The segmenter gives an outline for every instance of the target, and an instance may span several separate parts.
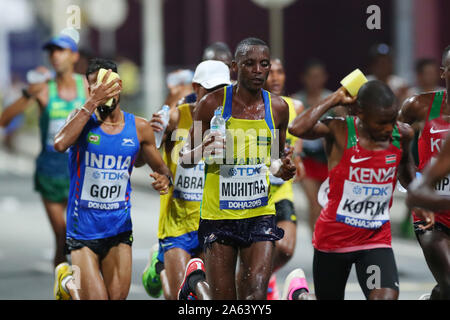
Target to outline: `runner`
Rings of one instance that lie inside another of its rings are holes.
[[[167,192],[171,178],[171,174],[155,146],[153,131],[148,121],[120,110],[120,100],[121,82],[118,78],[106,83],[112,71],[117,72],[117,65],[110,60],[94,59],[90,61],[86,75],[89,85],[90,96],[82,108],[72,113],[64,126],[56,135],[54,145],[57,152],[64,152],[69,148],[69,165],[71,181],[67,214],[67,230],[66,249],[71,255],[73,265],[80,269],[80,299],[126,299],[129,290],[131,279],[131,246],[133,239],[130,212],[131,185],[129,179],[138,154],[154,171],[150,176],[154,178],[153,187],[163,193]],[[98,76],[102,68],[108,71],[100,82]],[[112,98],[111,107],[106,103]]]
[[[213,60],[221,61],[227,65],[230,69],[231,74],[231,66],[233,57],[228,45],[222,42],[215,42],[205,48],[203,52],[202,61]],[[177,104],[180,105],[187,103],[195,103],[197,100],[196,93],[192,91],[192,93],[181,99]]]
[[[87,83],[82,75],[74,73],[74,66],[79,57],[77,45],[73,39],[67,36],[60,35],[53,38],[42,47],[48,51],[50,62],[55,71],[56,75],[54,79],[49,79],[45,82],[33,84],[23,90],[23,96],[11,105],[0,117],[0,127],[4,127],[17,115],[22,113],[28,108],[33,105],[32,101],[37,101],[40,112],[39,124],[40,130],[40,137],[42,148],[36,161],[36,168],[34,178],[34,187],[41,195],[43,203],[55,236],[55,248],[53,262],[55,269],[58,265],[62,264],[58,270],[66,270],[68,266],[64,250],[66,231],[66,224],[64,214],[69,191],[68,153],[57,153],[53,146],[53,140],[55,135],[64,123],[70,113],[84,104],[87,94]],[[61,299],[61,296],[55,296],[56,299]]]
[[[276,242],[274,258],[273,274],[269,282],[268,293],[267,300],[279,300],[279,294],[277,289],[275,272],[286,264],[293,256],[296,244],[296,237],[297,219],[294,207],[293,179],[286,182],[280,178],[270,175],[271,189],[270,191],[275,205],[277,226],[283,229],[285,233],[283,239]],[[271,59],[271,67],[268,78],[264,87],[268,91],[281,96],[284,90],[286,75],[280,59]],[[302,176],[304,172],[304,168],[301,162],[301,140],[286,132],[286,149],[294,149],[294,159],[297,169],[297,177]],[[299,114],[303,111],[303,104],[298,100],[283,96],[282,97],[289,106],[289,121],[292,121]]]
[[[344,299],[345,287],[352,265],[355,264],[359,283],[367,299],[398,299],[399,290],[397,269],[391,245],[391,233],[389,213],[398,173],[403,186],[408,186],[414,175],[414,166],[409,146],[413,135],[412,129],[406,124],[397,122],[398,108],[395,103],[395,96],[388,86],[378,80],[366,82],[360,89],[356,98],[351,98],[343,86],[315,107],[308,110],[294,120],[289,129],[290,133],[301,138],[313,138],[326,137],[327,145],[330,184],[329,199],[316,224],[313,237],[314,254],[313,271],[315,294],[319,300],[330,299]],[[337,105],[351,105],[356,101],[359,107],[358,117],[335,118],[319,121],[323,114]]]
[[[275,217],[275,206],[270,195],[269,168],[272,158],[276,159],[279,155],[282,160],[272,161],[278,165],[278,170],[275,175],[287,180],[294,176],[295,168],[289,157],[284,154],[284,150],[277,152],[269,148],[277,142],[284,147],[287,126],[289,119],[289,108],[283,99],[262,89],[270,70],[270,55],[268,46],[261,40],[254,38],[248,38],[238,43],[232,68],[238,75],[237,85],[232,85],[204,96],[196,108],[194,121],[201,121],[201,125],[191,128],[190,139],[181,153],[182,165],[186,167],[193,166],[202,159],[203,153],[217,157],[224,151],[224,137],[216,133],[211,133],[202,141],[203,134],[210,128],[210,122],[218,106],[223,106],[220,113],[226,122],[227,134],[227,160],[225,164],[207,162],[203,197],[201,205],[201,217],[199,229],[199,240],[203,246],[205,254],[206,277],[208,281],[213,299],[265,299],[267,295],[267,288],[272,269],[274,242],[283,238],[283,230],[276,226]],[[239,257],[239,271],[236,277],[236,265]],[[277,168],[273,165],[274,173]]]
[[[437,211],[433,218],[439,217],[442,213],[438,211],[446,211],[450,206],[450,199],[447,194],[443,194],[436,186],[440,184],[445,183],[448,187],[448,180],[445,180],[450,172],[450,136],[448,136],[443,144],[442,151],[436,156],[436,160],[425,168],[423,175],[416,179],[410,186],[408,194],[407,203],[409,207],[420,207],[431,210]],[[436,239],[436,243],[441,242],[447,245],[447,254],[448,252],[448,228],[443,230],[445,230],[447,243]],[[436,231],[432,229],[431,232]]]
[[[190,129],[193,124],[193,116],[196,104],[207,94],[230,84],[229,69],[223,62],[210,60],[200,63],[196,68],[192,84],[198,101],[192,104],[183,104],[172,110],[169,122],[163,137],[163,158],[175,177],[174,186],[170,189],[168,194],[161,196],[160,214],[158,236],[161,249],[158,255],[157,259],[165,264],[165,275],[161,279],[163,283],[166,278],[169,285],[169,292],[163,292],[166,299],[176,299],[180,287],[184,279],[184,275],[189,259],[198,256],[202,249],[199,243],[197,233],[200,214],[200,202],[202,198],[204,175],[204,162],[202,161],[193,168],[185,169],[178,164],[178,154],[185,143]],[[160,115],[154,113],[151,123],[154,132],[162,131]],[[152,281],[150,275],[151,269],[147,268],[144,272],[144,287],[148,288],[147,292],[156,290],[151,290]],[[182,294],[180,298],[185,298],[190,292]]]
[[[419,160],[418,171],[423,171],[428,164],[433,161],[440,151],[443,141],[450,131],[450,103],[447,95],[450,84],[450,45],[443,52],[441,78],[445,80],[446,84],[446,90],[424,93],[412,97],[406,100],[402,108],[400,118],[403,121],[412,125],[416,125],[422,128],[418,142]],[[413,216],[416,235],[423,252],[428,265],[438,285],[433,291],[430,298],[433,299],[450,299],[450,282],[448,278],[450,269],[449,250],[450,211],[447,206],[446,210],[436,213],[434,226],[426,231],[419,226],[427,225],[428,223],[424,221],[413,212]],[[448,184],[448,176],[437,184],[435,188],[438,194],[446,196],[450,195]],[[435,180],[427,180],[423,183],[427,183]]]

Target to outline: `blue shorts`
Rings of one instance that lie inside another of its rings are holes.
[[[176,237],[169,237],[159,240],[159,250],[157,259],[161,262],[164,262],[164,253],[171,249],[176,248],[180,248],[184,250],[192,256],[199,254],[202,250],[202,249],[198,240],[198,231],[192,231],[192,232],[184,234],[180,236]]]

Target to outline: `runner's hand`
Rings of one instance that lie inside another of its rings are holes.
[[[433,212],[419,208],[413,208],[414,213],[415,213],[418,218],[426,223],[425,225],[419,225],[419,228],[423,230],[426,230],[432,227],[434,227],[433,226],[435,222],[435,215]]]
[[[222,154],[225,149],[225,137],[223,137],[221,133],[217,132],[209,132],[208,134],[203,141],[202,146],[203,144],[203,152],[205,156],[213,155],[218,154]]]
[[[167,194],[169,190],[169,186],[170,182],[167,176],[165,175],[160,174],[156,172],[154,172],[150,174],[151,177],[155,179],[155,180],[152,184],[153,188],[158,191],[159,191],[161,195]]]
[[[150,121],[150,124],[153,129],[154,132],[159,132],[163,130],[163,125],[164,123],[162,119],[162,115],[158,113],[154,113]]]
[[[349,106],[353,105],[356,101],[357,97],[352,97],[344,87],[341,87],[333,93],[334,97],[334,104],[336,105]]]
[[[90,99],[92,99],[97,106],[105,104],[107,101],[116,96],[121,92],[122,88],[122,81],[117,78],[108,83],[106,82],[112,72],[110,68],[104,77],[103,76],[102,82],[94,84],[91,88],[91,95]]]
[[[292,151],[289,155],[282,159],[282,163],[280,168],[278,172],[275,176],[279,177],[286,181],[287,181],[293,178],[295,174],[297,169],[291,158]]]

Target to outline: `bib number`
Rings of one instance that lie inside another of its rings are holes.
[[[344,186],[343,195],[337,211],[336,220],[351,226],[367,229],[377,229],[390,220],[389,207],[392,195],[393,189],[392,183],[384,184],[366,184],[354,182],[346,180]]]
[[[187,201],[194,201],[198,202],[202,200],[204,180],[204,170],[205,165],[203,161],[192,168],[184,168],[179,165],[177,166],[175,179],[174,186],[173,197]]]
[[[240,210],[257,208],[268,204],[268,187],[267,171],[268,169],[266,165],[260,165],[256,166],[250,165],[241,165],[237,166],[231,165],[222,165],[220,168],[220,209]]]
[[[125,199],[126,191],[129,179],[129,174],[127,170],[109,170],[86,167],[81,197],[81,206],[87,208],[105,210],[113,210],[125,208]]]

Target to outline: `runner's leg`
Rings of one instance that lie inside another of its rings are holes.
[[[284,230],[284,237],[280,240],[276,241],[276,246],[274,252],[274,262],[273,271],[275,272],[286,264],[292,257],[294,253],[296,244],[296,224],[290,221],[281,221],[277,223],[278,227]]]
[[[78,266],[80,272],[79,279],[80,287],[79,293],[82,300],[108,300],[108,293],[100,271],[100,264],[98,256],[93,251],[87,247],[83,247],[83,248],[71,251],[72,265]]]
[[[237,249],[234,247],[213,242],[210,248],[207,248],[205,254],[205,261],[206,277],[210,287],[211,297],[214,300],[236,300],[236,293],[235,274],[237,258]]]
[[[61,263],[67,261],[64,250],[66,236],[65,207],[66,209],[67,202],[57,203],[59,202],[53,202],[43,198],[43,203],[55,236],[56,247],[55,250],[53,262],[55,267]]]
[[[128,295],[131,283],[132,265],[132,250],[130,245],[121,242],[120,244],[111,248],[105,257],[101,262],[101,268],[104,281],[108,294],[110,300],[125,300]]]
[[[254,243],[248,247],[240,249],[240,262],[237,281],[238,287],[238,300],[264,300],[267,296],[267,289],[269,280],[272,273],[272,266],[274,247],[274,243],[271,241],[260,241]]]
[[[365,295],[367,300],[397,300],[399,295],[399,282],[397,269],[394,255],[391,248],[377,248],[379,249],[364,250],[357,253],[358,256],[355,265],[355,267],[359,283]]]
[[[425,258],[429,268],[437,282],[439,290],[437,290],[440,294],[440,299],[444,299],[446,300],[450,299],[450,238],[444,231],[434,229],[418,235],[419,244],[421,245]],[[433,294],[431,299],[437,298],[438,294]]]
[[[177,300],[177,294],[180,287],[184,279],[184,275],[187,264],[191,258],[190,254],[184,250],[180,248],[172,248],[164,253],[164,257],[165,275],[167,279],[168,289],[166,299],[171,300]]]
[[[353,261],[350,254],[344,253],[327,253],[319,251],[315,249],[314,251],[313,266],[313,275],[315,291],[315,294],[318,300],[343,300],[345,296],[345,288],[351,269]]]

